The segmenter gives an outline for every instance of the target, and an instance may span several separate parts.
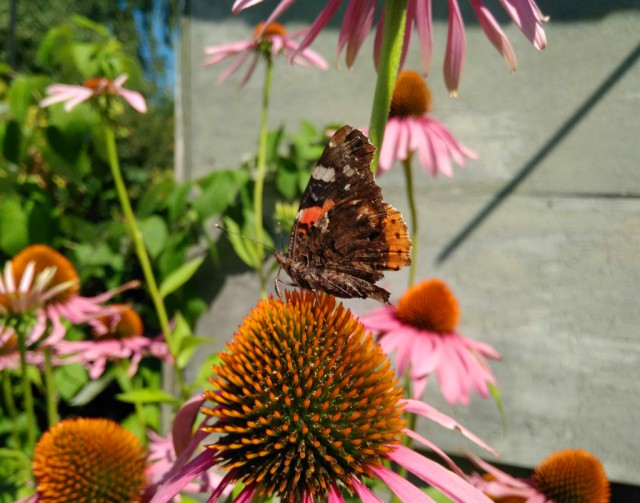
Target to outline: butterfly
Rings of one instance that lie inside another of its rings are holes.
[[[374,283],[383,278],[384,270],[397,270],[411,263],[411,243],[406,225],[399,211],[383,201],[381,189],[375,182],[370,166],[375,148],[362,132],[349,126],[344,126],[334,134],[312,171],[310,180],[303,194],[290,237],[287,254],[277,252],[274,257],[291,279],[293,285],[314,291],[321,291],[343,298],[371,298],[388,304],[390,293]]]

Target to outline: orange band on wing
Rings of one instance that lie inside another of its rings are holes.
[[[302,232],[306,231],[306,228],[309,228],[325,214],[335,205],[335,202],[327,199],[322,206],[316,206],[305,208],[302,212],[300,216],[299,223],[300,226],[304,226],[304,228],[299,230]]]

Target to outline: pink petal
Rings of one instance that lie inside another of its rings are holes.
[[[155,493],[148,503],[166,503],[172,500],[175,495],[192,480],[200,475],[213,466],[216,461],[216,457],[212,454],[210,450],[205,450],[183,467],[185,468],[174,474],[165,481],[159,485]]]
[[[344,503],[344,499],[338,488],[333,484],[331,484],[329,488],[328,495],[328,503]]]
[[[242,10],[250,7],[262,2],[262,0],[236,0],[233,5],[232,8],[232,12],[235,16],[236,15]]]
[[[406,447],[401,445],[396,450],[389,454],[390,458],[417,476],[437,489],[445,495],[454,501],[464,503],[470,503],[477,502],[490,503],[493,501],[466,481],[466,480],[443,467],[438,463],[429,459]]]
[[[433,39],[432,34],[432,17],[431,0],[412,0],[416,5],[416,9],[415,18],[418,35],[418,39],[422,57],[423,72],[428,75],[429,75],[432,56]]]
[[[245,52],[238,57],[218,78],[216,81],[217,84],[221,84],[233,73],[251,56],[252,52]]]
[[[330,0],[318,16],[310,28],[293,57],[296,57],[298,53],[307,48],[311,44],[333,16],[340,5],[341,0]],[[286,2],[293,3],[288,0],[283,0],[280,5]],[[276,12],[275,10],[269,20],[272,20]],[[267,21],[268,24],[271,21]]]
[[[346,43],[347,45],[346,63],[348,68],[352,67],[358,52],[370,30],[372,25],[377,2],[370,0],[351,0],[348,5],[344,15],[339,38],[336,57],[338,58]]]
[[[253,60],[250,65],[242,81],[241,82],[240,87],[242,88],[245,86],[252,75],[258,63],[260,55],[256,53]]]
[[[423,332],[415,334],[413,342],[412,363],[412,377],[424,376],[430,373],[442,363],[442,345],[438,339],[442,336],[438,334],[432,334]]]
[[[294,4],[296,0],[282,0],[274,10],[265,23],[265,27],[271,23],[279,18],[290,6]],[[253,1],[255,2],[257,0],[249,0],[250,2]]]
[[[484,471],[494,476],[499,483],[508,484],[516,488],[529,488],[530,486],[520,479],[515,478],[476,456],[470,453],[465,452],[465,455],[475,464]]]
[[[379,158],[379,174],[390,170],[396,158],[399,137],[401,126],[400,119],[394,118],[390,118],[386,125],[385,131]]]
[[[449,8],[449,21],[446,50],[444,64],[444,71],[445,83],[452,97],[456,97],[465,56],[466,52],[466,40],[463,19],[456,0],[448,0]]]
[[[175,454],[179,456],[186,448],[193,436],[192,431],[196,418],[204,401],[203,395],[199,394],[190,399],[182,405],[176,414],[172,427],[172,436]]]
[[[403,503],[425,502],[429,502],[433,503],[433,500],[424,493],[417,487],[404,478],[385,467],[371,469],[400,499]],[[393,460],[396,460],[396,453],[402,449],[410,450],[402,446],[388,456]],[[413,472],[413,468],[400,463],[408,469]],[[397,456],[402,460],[402,456]],[[440,467],[442,470],[446,471],[444,468]]]
[[[384,502],[373,493],[361,482],[355,477],[352,477],[352,482],[357,495],[358,495],[363,503],[382,503]]]
[[[448,429],[458,431],[467,438],[493,454],[497,456],[497,452],[469,430],[453,419],[427,404],[416,400],[407,399],[403,401],[405,411],[418,414]]]
[[[487,37],[505,60],[513,73],[516,69],[516,57],[512,47],[508,39],[491,13],[481,0],[470,0],[472,8],[473,8],[480,24]]]
[[[136,110],[140,113],[147,113],[147,107],[146,102],[143,96],[138,92],[130,90],[124,89],[120,89],[119,92],[122,97]]]
[[[544,50],[546,46],[546,38],[544,30],[541,24],[541,12],[535,3],[530,0],[499,0],[514,22],[520,29],[527,39],[540,51]]]
[[[415,432],[406,428],[403,431],[408,437],[421,443],[425,446],[432,450],[446,462],[449,467],[451,471],[464,478],[464,473],[446,453],[435,444],[416,432]]]

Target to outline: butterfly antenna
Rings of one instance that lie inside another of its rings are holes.
[[[275,253],[277,250],[273,247],[262,242],[260,242],[255,239],[238,232],[236,232],[226,228],[219,224],[215,224],[215,227],[221,230],[240,237],[244,239],[248,240],[257,244],[261,244],[265,248]]]

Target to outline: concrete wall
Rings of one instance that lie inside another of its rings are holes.
[[[458,100],[449,100],[440,71],[446,39],[446,11],[436,1],[434,63],[429,82],[434,97],[434,116],[446,124],[460,141],[479,153],[480,159],[457,171],[453,179],[431,179],[416,170],[421,229],[419,278],[439,277],[448,282],[460,301],[462,312],[461,333],[493,344],[505,358],[492,366],[498,378],[509,422],[508,431],[503,431],[495,404],[475,398],[469,407],[449,408],[432,382],[427,395],[429,402],[455,417],[502,452],[502,462],[531,467],[552,451],[570,447],[583,447],[600,457],[611,480],[640,485],[640,198],[640,13],[637,2],[548,2],[538,2],[552,18],[546,29],[549,47],[542,54],[533,49],[515,27],[500,15],[518,58],[518,70],[513,76],[485,37],[466,6],[468,53]],[[243,91],[238,89],[240,75],[217,87],[213,82],[225,66],[202,67],[203,47],[248,38],[255,24],[263,19],[276,2],[248,10],[240,17],[230,16],[231,1],[193,0],[187,3],[181,39],[181,98],[179,102],[178,174],[188,179],[237,164],[244,154],[256,152],[262,76],[260,68]],[[372,40],[366,42],[353,70],[332,68],[327,72],[278,64],[274,75],[270,127],[285,124],[288,131],[296,131],[304,118],[318,125],[341,122],[357,126],[368,122],[375,81],[372,65]],[[211,309],[199,325],[199,334],[214,337],[211,350],[220,349],[258,299],[257,278],[231,262],[228,281],[203,277],[202,289],[213,296]],[[398,168],[378,180],[387,200],[406,212],[403,176]],[[310,23],[322,2],[298,2],[283,19],[290,31]],[[425,426],[423,433],[452,452],[472,448],[463,438]],[[339,27],[334,22],[312,46],[334,64]],[[396,299],[406,287],[407,275],[400,271],[385,279]],[[377,306],[373,301],[347,303],[358,313]],[[405,68],[420,69],[415,43]],[[494,12],[501,10],[497,2],[490,3]]]

